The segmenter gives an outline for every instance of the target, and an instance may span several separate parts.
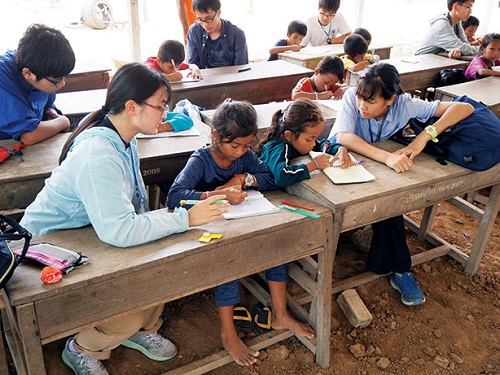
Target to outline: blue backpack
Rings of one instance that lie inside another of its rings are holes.
[[[474,106],[475,110],[470,116],[459,122],[454,126],[449,128],[438,136],[439,143],[428,142],[424,151],[428,152],[466,168],[477,171],[487,170],[500,162],[500,119],[490,110],[484,105],[466,96],[459,96],[452,101],[457,102],[465,102]],[[426,126],[433,124],[438,118],[432,118],[424,123],[414,119],[410,120],[410,125],[416,134],[422,132]]]

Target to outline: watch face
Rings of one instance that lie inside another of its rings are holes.
[[[331,38],[327,38],[327,40],[326,40],[328,44],[331,44],[332,41]]]
[[[245,185],[247,186],[251,186],[254,182],[254,177],[252,175],[248,174],[247,175],[245,179]]]

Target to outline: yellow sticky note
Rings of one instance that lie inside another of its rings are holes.
[[[200,237],[199,241],[208,243],[209,242],[213,239],[220,239],[222,236],[222,234],[214,233],[204,232],[202,236]]]

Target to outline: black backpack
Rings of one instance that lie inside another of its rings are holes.
[[[424,150],[430,153],[466,168],[477,171],[487,170],[500,162],[500,119],[490,110],[485,105],[474,100],[466,96],[461,96],[452,100],[455,102],[465,102],[474,106],[475,110],[471,115],[449,128],[438,136],[438,143],[428,142]],[[432,118],[423,123],[415,119],[410,120],[410,125],[414,132],[418,134],[423,131],[425,127],[434,123],[438,118]]]
[[[10,279],[14,271],[25,256],[30,244],[31,237],[32,237],[31,233],[22,227],[14,220],[6,216],[0,214],[0,222],[3,221],[12,227],[13,233],[3,233],[0,229],[0,289],[4,288],[4,287]],[[6,241],[15,240],[15,241],[25,239],[23,250],[20,255],[16,255],[11,249]]]

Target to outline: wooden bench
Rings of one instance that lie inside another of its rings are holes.
[[[311,295],[312,304],[308,312],[300,303],[289,300],[289,306],[297,317],[305,319],[315,328],[317,337],[312,340],[296,337],[315,353],[317,363],[322,367],[329,367],[330,343],[332,259],[333,251],[330,240],[332,235],[333,217],[330,210],[299,198],[294,198],[283,192],[266,192],[266,197],[277,206],[284,199],[307,205],[312,205],[321,218],[313,219],[285,210],[273,214],[234,220],[222,220],[201,226],[180,234],[129,249],[120,249],[101,242],[92,227],[57,232],[35,239],[82,252],[90,258],[89,264],[64,276],[60,284],[44,285],[39,280],[40,267],[24,263],[18,268],[7,286],[4,301],[7,306],[9,325],[16,327],[17,339],[10,341],[11,351],[17,353],[22,360],[17,366],[20,374],[43,375],[46,371],[42,346],[110,319],[117,315],[129,313],[187,296],[223,283],[259,272],[278,265],[303,259],[319,268],[318,277],[312,277],[297,264],[292,267],[289,275]],[[203,373],[232,361],[231,357],[225,351],[173,371],[169,374]],[[290,331],[279,330],[258,337],[249,344],[255,349],[260,349],[294,335]],[[221,239],[203,245],[198,240],[205,231],[224,234]],[[149,285],[165,285],[152,289]],[[313,254],[318,260],[310,259]]]
[[[406,217],[407,226],[417,233],[417,239],[431,243],[435,248],[413,256],[412,266],[447,254],[465,265],[465,272],[472,275],[477,272],[480,262],[500,206],[500,164],[484,172],[473,172],[449,162],[445,166],[438,163],[435,158],[427,154],[420,154],[415,160],[415,166],[409,171],[398,174],[385,165],[363,157],[366,161],[363,166],[375,176],[376,180],[360,185],[335,185],[322,173],[313,173],[311,178],[286,188],[289,193],[331,208],[334,213],[334,232],[338,233],[362,227],[369,224],[419,209],[426,208],[420,226]],[[481,221],[470,255],[441,239],[430,231],[439,203],[448,200]],[[470,191],[483,188],[489,186],[493,186],[483,213],[458,197]],[[333,284],[333,293],[338,293],[346,289],[353,288],[384,276],[367,272]],[[402,146],[392,141],[380,142],[378,146],[391,153]],[[338,243],[338,236],[333,239],[335,249]]]
[[[65,86],[58,91],[59,93],[88,90],[99,89],[104,89],[108,87],[110,79],[110,75],[109,73],[111,69],[99,62],[93,61],[77,61],[75,68],[65,79]]]

